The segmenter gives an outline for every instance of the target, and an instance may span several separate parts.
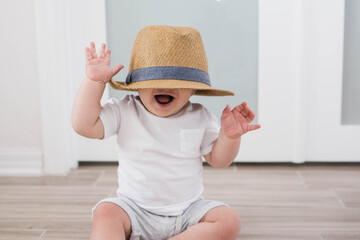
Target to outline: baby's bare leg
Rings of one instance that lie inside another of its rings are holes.
[[[234,240],[238,235],[240,231],[241,223],[240,219],[237,213],[232,209],[228,207],[224,206],[219,206],[208,211],[198,224],[192,226],[185,231],[178,235],[170,239],[173,240],[178,240],[183,239],[189,240],[193,239],[222,240]]]
[[[112,203],[105,202],[98,205],[94,211],[92,227],[91,240],[102,239],[112,240],[113,239],[121,239],[125,240],[130,238],[131,230],[131,223],[129,218],[126,212],[119,206]]]

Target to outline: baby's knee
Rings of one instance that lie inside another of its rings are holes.
[[[229,209],[224,214],[219,222],[220,226],[219,225],[220,230],[219,231],[221,239],[228,240],[232,240],[236,239],[240,232],[241,226],[241,220],[238,214],[233,209]]]
[[[111,219],[116,217],[116,215],[113,209],[115,207],[111,205],[113,204],[107,203],[102,203],[98,205],[94,211],[93,215],[93,219],[95,220],[100,219],[104,220],[107,219]]]
[[[126,212],[120,207],[112,203],[105,202],[100,204],[99,204],[94,211],[93,217],[93,221],[99,221],[99,220],[103,222],[108,221],[112,221],[117,223],[118,224],[120,223],[126,227],[130,227],[130,220]]]
[[[105,202],[98,205],[94,211],[92,227],[91,240],[98,239],[129,239],[131,232],[131,225],[130,220],[125,211],[120,207],[114,204]]]

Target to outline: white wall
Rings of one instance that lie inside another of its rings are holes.
[[[0,120],[0,174],[5,173],[11,174],[16,172],[39,173],[41,169],[42,161],[40,106],[37,66],[35,19],[35,2],[30,0],[18,0],[14,1],[0,1],[0,44],[1,48],[0,63],[0,111],[1,115]]]
[[[0,63],[0,91],[1,95],[0,109],[1,113],[0,122],[0,175],[18,175],[29,174],[33,175],[46,174],[65,174],[72,168],[77,167],[76,148],[82,137],[76,136],[70,123],[73,98],[84,75],[84,50],[91,40],[98,44],[105,41],[105,0],[59,0],[17,0],[15,1],[0,1],[0,42],[1,46]]]

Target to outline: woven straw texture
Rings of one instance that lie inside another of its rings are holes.
[[[150,67],[166,66],[185,67],[198,69],[208,73],[208,65],[204,47],[200,34],[196,29],[187,27],[177,27],[158,25],[160,26],[148,26],[140,30],[135,40],[131,56],[129,71]],[[218,96],[234,95],[231,91],[216,89],[206,84],[194,81],[166,79],[149,80],[127,84],[123,82],[117,82],[111,79],[110,84],[113,88],[121,90],[135,91],[148,88],[159,89],[190,89],[197,90],[195,95]]]

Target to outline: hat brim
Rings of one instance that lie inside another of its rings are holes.
[[[109,83],[110,83],[111,87],[118,90],[133,91],[137,91],[140,89],[191,89],[196,91],[194,95],[209,96],[233,96],[234,94],[233,92],[214,88],[204,83],[197,82],[193,81],[181,80],[167,79],[163,79],[149,80],[127,84],[124,82],[118,82],[111,79]]]

